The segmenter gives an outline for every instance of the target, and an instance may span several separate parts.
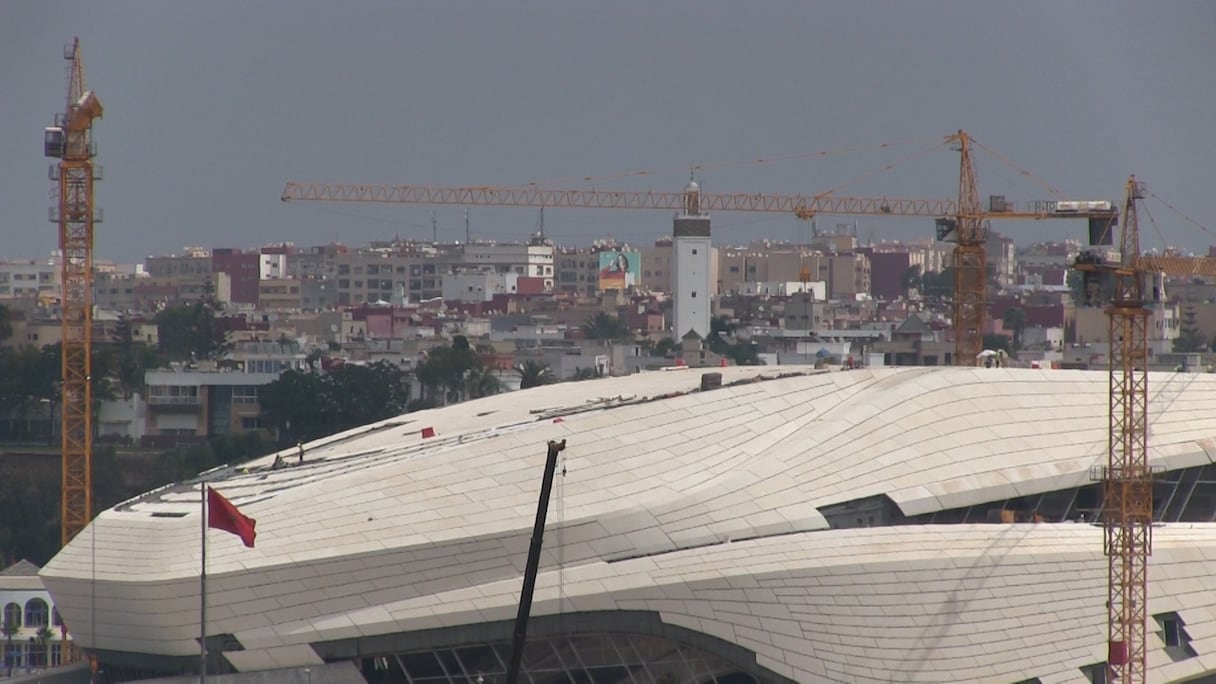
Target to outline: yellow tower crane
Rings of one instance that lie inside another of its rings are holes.
[[[1109,352],[1109,447],[1107,464],[1096,472],[1103,485],[1102,523],[1104,530],[1104,552],[1108,559],[1108,638],[1107,681],[1134,684],[1147,682],[1146,634],[1148,560],[1152,548],[1153,490],[1153,469],[1148,460],[1148,335],[1150,314],[1144,295],[1144,279],[1151,276],[1216,277],[1216,259],[1166,255],[1141,255],[1138,206],[1148,190],[1132,175],[1127,181],[1123,212],[1124,218],[1117,258],[1092,251],[1082,254],[1073,265],[1085,277],[1087,293],[1101,293],[1103,279],[1113,280],[1113,295],[1107,305]]]
[[[50,221],[58,224],[61,256],[61,309],[62,331],[61,392],[62,448],[61,537],[64,546],[87,525],[92,515],[92,414],[91,409],[92,301],[94,225],[100,219],[94,205],[95,168],[92,160],[97,151],[91,137],[92,122],[103,115],[102,105],[94,92],[85,88],[79,38],[64,50],[64,58],[70,62],[66,108],[44,132],[44,152],[46,156],[61,159],[56,168],[52,166],[51,175],[57,181]]]
[[[953,315],[955,338],[954,365],[974,366],[981,349],[987,314],[988,265],[985,246],[990,219],[1084,219],[1104,225],[1109,224],[1116,211],[1110,202],[1035,202],[1018,210],[1001,197],[991,197],[987,209],[981,204],[972,157],[975,139],[962,130],[939,139],[959,153],[958,199],[927,199],[839,196],[829,192],[812,195],[784,195],[761,193],[704,193],[696,190],[697,197],[690,200],[681,192],[615,191],[543,189],[534,185],[519,187],[470,186],[460,187],[366,185],[287,182],[281,197],[282,201],[443,204],[486,206],[657,209],[680,211],[688,200],[709,211],[790,213],[801,219],[810,219],[819,214],[921,217],[936,219],[938,239],[956,244],[952,261],[954,281]]]

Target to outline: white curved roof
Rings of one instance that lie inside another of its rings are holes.
[[[212,485],[258,522],[257,548],[245,549],[235,537],[214,531],[209,535],[210,633],[234,633],[247,650],[228,656],[240,670],[293,666],[316,661],[307,643],[340,624],[369,634],[423,629],[428,620],[396,617],[390,605],[406,611],[463,595],[468,606],[519,583],[535,510],[546,440],[567,439],[566,476],[555,494],[549,529],[563,529],[560,554],[549,537],[543,567],[550,574],[561,556],[567,580],[576,572],[597,577],[605,595],[632,585],[612,573],[669,566],[692,582],[705,564],[733,564],[730,576],[761,576],[780,565],[762,560],[765,553],[784,554],[803,570],[828,567],[823,550],[861,540],[883,562],[900,563],[937,543],[937,552],[965,527],[907,527],[829,532],[818,507],[884,493],[910,515],[1087,484],[1091,467],[1106,462],[1107,375],[1099,372],[1005,369],[910,368],[808,373],[804,368],[724,368],[722,388],[699,392],[701,372],[684,370],[554,385],[406,415],[307,445],[305,463],[271,471],[268,456],[247,472],[214,472]],[[42,575],[79,642],[100,648],[177,655],[198,651],[199,488],[170,488],[104,513],[44,569]],[[1216,375],[1162,374],[1151,377],[1151,459],[1170,469],[1210,462],[1216,430]],[[1078,552],[1072,535],[1089,534],[1085,525],[1064,532],[1028,531],[1029,554],[1079,555],[1102,569],[1100,534]],[[99,611],[96,636],[88,633],[89,577],[102,581],[99,593],[114,610]],[[480,619],[498,619],[507,602],[495,600]],[[996,535],[1013,528],[980,526],[965,534]],[[1204,528],[1178,544],[1216,539]],[[444,620],[478,617],[465,609]],[[1094,590],[1104,593],[1104,571]],[[438,434],[424,440],[424,426]]]

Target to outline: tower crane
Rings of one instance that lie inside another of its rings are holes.
[[[961,130],[942,139],[960,153],[958,199],[931,199],[839,196],[829,192],[812,195],[789,195],[758,193],[703,193],[696,189],[684,192],[614,191],[546,189],[534,185],[519,187],[489,186],[400,186],[287,182],[281,197],[283,202],[296,201],[469,205],[486,206],[680,210],[692,203],[703,211],[788,213],[806,221],[819,214],[921,217],[936,219],[938,239],[956,244],[952,261],[954,280],[953,317],[955,332],[954,365],[974,365],[980,352],[987,313],[987,257],[985,249],[989,219],[1032,219],[1083,218],[1109,225],[1116,213],[1109,203],[1078,203],[1061,212],[1054,202],[1035,202],[1020,212],[999,197],[992,197],[986,210],[981,204],[972,157],[973,138]]]
[[[1147,681],[1146,645],[1147,587],[1148,558],[1151,554],[1153,505],[1153,471],[1148,461],[1148,322],[1150,315],[1144,296],[1144,278],[1155,275],[1216,277],[1216,259],[1175,256],[1143,256],[1140,250],[1138,205],[1147,191],[1134,175],[1127,180],[1118,260],[1092,252],[1080,255],[1074,265],[1086,281],[1086,292],[1099,292],[1098,280],[1113,279],[1113,295],[1107,309],[1109,350],[1109,447],[1107,465],[1098,471],[1103,485],[1102,525],[1104,530],[1104,553],[1108,559],[1108,644],[1107,681],[1136,684]]]
[[[91,410],[92,300],[94,224],[101,220],[94,207],[94,182],[97,178],[92,159],[97,152],[90,135],[93,121],[102,117],[103,108],[96,94],[85,86],[79,38],[64,49],[64,58],[69,61],[68,93],[65,111],[55,116],[55,125],[44,129],[44,155],[61,160],[49,175],[57,181],[50,221],[58,224],[59,247],[61,252],[61,309],[62,331],[61,386],[62,455],[61,538],[64,546],[89,523],[92,513],[92,415]]]

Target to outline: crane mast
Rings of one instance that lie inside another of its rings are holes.
[[[1103,483],[1102,523],[1104,552],[1108,560],[1108,650],[1106,681],[1139,684],[1147,681],[1148,561],[1152,547],[1153,481],[1156,468],[1148,463],[1148,334],[1150,314],[1144,295],[1144,278],[1149,275],[1216,278],[1216,258],[1175,255],[1141,255],[1137,206],[1149,191],[1134,175],[1127,179],[1118,260],[1109,259],[1104,252],[1082,253],[1072,266],[1084,275],[1087,303],[1096,304],[1108,288],[1112,296],[1107,306],[1109,346],[1109,430],[1107,465],[1095,469],[1095,479]]]
[[[973,365],[983,347],[983,337],[987,315],[987,266],[985,218],[982,211],[971,155],[971,138],[960,130],[954,137],[960,156],[959,186],[956,222],[957,240],[952,257],[954,287],[953,316],[955,335],[954,365]]]
[[[1124,213],[1124,225],[1120,240],[1121,262],[1114,270],[1114,297],[1108,312],[1110,350],[1109,371],[1109,454],[1104,476],[1103,516],[1104,551],[1108,558],[1108,680],[1131,684],[1147,681],[1146,644],[1147,565],[1152,543],[1152,479],[1147,450],[1148,420],[1148,314],[1143,295],[1143,270],[1139,265],[1140,253],[1137,202],[1144,194],[1134,175],[1128,179]]]
[[[64,546],[89,523],[92,512],[92,399],[91,386],[93,246],[96,217],[94,202],[95,168],[92,160],[96,151],[91,139],[92,121],[102,116],[102,107],[96,95],[85,87],[79,39],[75,39],[71,46],[65,48],[64,57],[70,62],[67,104],[63,114],[56,116],[55,125],[45,130],[44,154],[61,160],[52,172],[58,186],[50,221],[58,224],[59,247],[61,252],[61,311],[62,333],[61,382],[61,457],[62,461],[61,538]]]

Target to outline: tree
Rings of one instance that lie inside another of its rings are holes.
[[[467,398],[487,395],[497,392],[497,378],[483,373],[484,365],[481,357],[483,352],[471,347],[466,337],[458,335],[453,338],[452,346],[441,345],[428,350],[426,359],[416,368],[415,375],[423,389],[424,396],[440,405],[460,402]]]
[[[763,365],[756,345],[749,341],[740,341],[728,348],[726,352],[726,356],[732,359],[738,366],[744,366]]]
[[[20,442],[31,436],[24,430],[32,413],[37,414],[40,406],[46,403],[52,425],[58,404],[61,372],[60,345],[56,344],[37,349],[32,347],[0,351],[0,412],[15,419],[14,437]],[[46,436],[49,444],[53,438],[53,429],[48,429]]]
[[[7,340],[12,334],[11,313],[6,305],[0,304],[0,342]]]
[[[174,306],[161,311],[156,317],[161,350],[173,360],[200,359],[213,359],[221,356],[231,349],[231,343],[227,341],[226,333],[221,324],[222,304],[215,298],[213,285],[209,279],[204,285],[203,295],[199,300]]]
[[[492,370],[481,365],[468,370],[464,379],[464,397],[471,399],[484,397],[499,393],[502,384]]]
[[[1073,302],[1079,305],[1086,303],[1084,278],[1081,272],[1074,270],[1070,268],[1067,272],[1065,278],[1065,283],[1069,290]]]
[[[35,640],[39,647],[39,654],[40,662],[37,664],[43,667],[49,667],[50,663],[49,654],[49,643],[53,638],[54,634],[50,628],[46,625],[41,625],[36,633]]]
[[[924,286],[924,281],[922,277],[922,267],[918,264],[914,264],[907,269],[901,277],[901,287],[906,291],[910,292],[914,291],[920,294]]]
[[[0,475],[0,509],[5,513],[0,518],[0,554],[8,558],[25,558],[38,565],[44,565],[59,549],[60,536],[59,485],[58,478],[39,477],[29,471],[20,471],[8,466]]]
[[[548,365],[542,362],[532,360],[528,360],[524,362],[516,365],[515,369],[520,375],[520,389],[524,389],[554,383],[556,379]]]
[[[335,408],[329,404],[330,398],[323,375],[315,373],[287,370],[276,380],[258,388],[258,401],[263,416],[273,425],[283,444],[312,438],[326,433]]]
[[[1023,310],[1018,307],[1009,307],[1004,313],[1002,320],[1002,325],[1003,329],[1012,331],[1013,335],[1012,345],[1014,350],[1020,349],[1022,345],[1022,335],[1026,326],[1025,314]]]
[[[3,624],[0,628],[0,632],[5,638],[5,644],[4,663],[7,670],[7,676],[11,678],[13,667],[12,656],[13,652],[12,645],[12,638],[21,630],[20,623],[11,621],[8,616],[5,616]]]
[[[715,353],[734,360],[737,365],[761,365],[757,347],[749,340],[735,339],[734,335],[738,326],[725,315],[719,315],[711,319],[711,329],[710,334],[706,341],[708,348]],[[729,336],[731,341],[726,340],[724,336]]]
[[[132,323],[125,315],[119,317],[115,327],[114,338],[114,346],[116,358],[114,362],[113,377],[119,393],[124,400],[128,400],[136,393],[142,391],[146,371],[161,366],[161,361],[157,353],[142,342],[134,340]]]
[[[664,337],[655,344],[653,352],[655,356],[661,356],[665,357],[670,355],[679,349],[679,345],[673,337]]]
[[[401,414],[410,403],[410,394],[404,371],[390,363],[381,361],[367,366],[348,364],[338,366],[323,374],[293,370],[286,371],[275,381],[259,388],[259,403],[263,413],[275,426],[281,442],[285,444],[309,440]]]
[[[925,271],[921,277],[921,293],[926,299],[937,300],[949,299],[953,296],[954,286],[954,267],[946,267],[941,272]]]
[[[1000,350],[1006,351],[1007,353],[1011,351],[1010,346],[1010,339],[1008,335],[994,334],[987,334],[983,336],[983,348],[995,351]]]
[[[1193,305],[1187,304],[1182,312],[1178,337],[1173,341],[1172,348],[1175,353],[1189,353],[1207,351],[1209,342],[1207,338],[1199,328],[1197,320],[1197,313]]]
[[[620,316],[611,315],[604,312],[600,312],[588,318],[582,325],[581,329],[585,337],[589,339],[612,341],[622,341],[631,339],[633,335],[627,324]]]
[[[571,379],[573,381],[580,381],[601,378],[602,374],[598,368],[592,367],[583,367],[577,369]]]
[[[329,382],[330,401],[336,408],[334,419],[343,430],[404,413],[410,399],[410,391],[405,372],[399,367],[383,360],[369,365],[344,364],[333,369],[323,377]]]

